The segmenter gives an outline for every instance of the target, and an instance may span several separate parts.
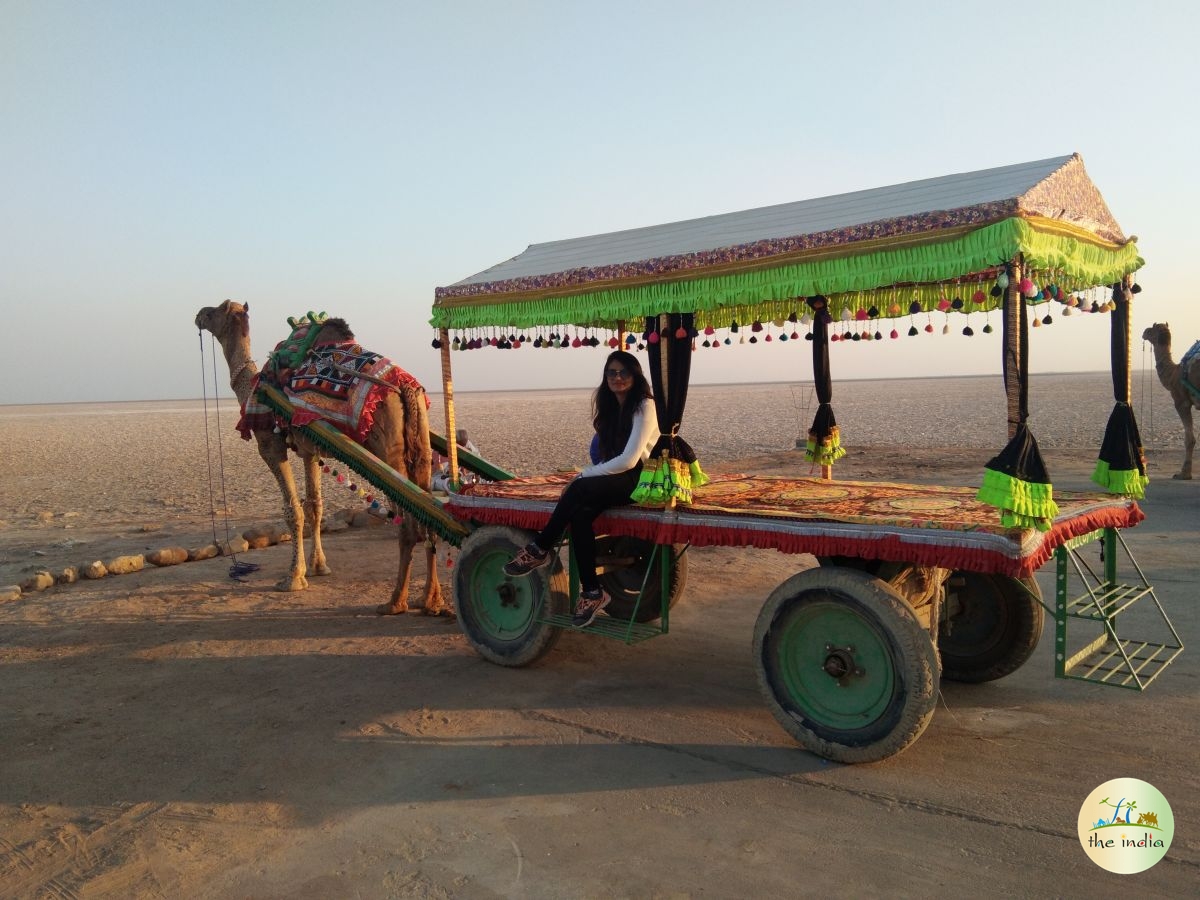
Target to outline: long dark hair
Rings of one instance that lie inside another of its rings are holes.
[[[600,461],[606,461],[619,455],[624,448],[632,431],[633,417],[643,398],[653,397],[652,389],[642,370],[640,362],[634,355],[622,350],[614,350],[606,359],[604,371],[614,364],[624,368],[631,373],[633,383],[623,405],[609,386],[606,375],[602,371],[602,379],[593,396],[593,423],[598,439]]]

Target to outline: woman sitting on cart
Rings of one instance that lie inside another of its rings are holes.
[[[547,524],[515,558],[505,565],[504,570],[509,576],[523,576],[550,562],[554,548],[569,525],[579,573],[581,593],[573,616],[575,627],[586,627],[611,600],[601,588],[596,572],[594,520],[607,509],[632,503],[631,496],[638,483],[643,464],[660,436],[651,388],[636,357],[622,350],[611,352],[606,361],[602,381],[593,396],[593,420],[600,461],[584,468],[563,492]]]

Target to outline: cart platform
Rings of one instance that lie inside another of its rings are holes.
[[[822,556],[849,556],[1027,578],[1068,541],[1100,529],[1133,527],[1145,517],[1134,500],[1091,492],[1055,492],[1060,511],[1047,532],[1002,527],[996,509],[975,499],[976,488],[753,475],[722,474],[694,492],[694,504],[672,508],[634,506],[611,509],[596,521],[597,532],[642,538],[660,544],[755,547]],[[553,474],[469,485],[446,502],[446,510],[459,520],[536,530],[544,525],[571,474]]]

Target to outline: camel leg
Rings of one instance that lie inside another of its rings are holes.
[[[304,503],[304,512],[310,524],[312,541],[309,565],[309,574],[321,576],[332,574],[332,570],[327,564],[321,541],[321,526],[323,511],[321,472],[318,459],[315,455],[306,455],[304,459],[306,486],[306,497]]]
[[[285,521],[291,533],[293,554],[290,573],[276,584],[277,591],[298,591],[307,587],[303,541],[304,516],[290,467],[287,461],[287,450],[282,438],[273,434],[258,434],[259,453],[270,468],[280,488],[283,499]]]
[[[447,608],[442,592],[437,567],[435,539],[431,536],[425,541],[426,553],[427,579],[424,592],[423,611],[424,615],[449,615],[453,616],[453,612]]]
[[[406,613],[409,609],[407,602],[408,586],[413,550],[419,537],[415,524],[409,516],[405,516],[399,526],[399,562],[397,580],[389,603],[380,605],[375,609],[378,615],[392,615]]]
[[[1190,402],[1177,407],[1181,419],[1184,426],[1184,456],[1181,471],[1173,477],[1179,480],[1191,480],[1193,476],[1192,471],[1194,450],[1196,443],[1192,408]]]

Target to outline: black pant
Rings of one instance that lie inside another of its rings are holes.
[[[579,571],[581,590],[594,590],[600,588],[596,573],[595,538],[591,523],[607,509],[630,504],[632,492],[637,485],[642,468],[640,463],[632,469],[621,473],[573,479],[563,492],[547,524],[533,540],[542,550],[550,550],[558,543],[567,527],[571,529],[571,538]]]

